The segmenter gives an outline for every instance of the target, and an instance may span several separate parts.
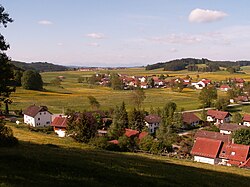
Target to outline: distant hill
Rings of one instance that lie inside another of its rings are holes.
[[[232,67],[240,66],[238,67],[244,66],[248,66],[250,65],[250,61],[214,61],[202,58],[203,59],[187,58],[183,58],[181,59],[177,59],[165,62],[161,62],[149,65],[146,66],[146,70],[151,70],[161,68],[168,71],[176,71],[186,69],[188,69],[188,66],[193,67],[189,69],[196,69],[192,66],[194,66],[198,64],[205,64],[215,69],[218,69],[213,67],[223,67],[225,68]]]
[[[61,71],[65,71],[70,69],[70,68],[65,66],[52,64],[53,63],[41,62],[36,62],[28,63],[17,61],[11,61],[11,63],[15,66],[24,70],[35,70],[39,72],[44,72]]]

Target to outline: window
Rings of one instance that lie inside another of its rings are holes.
[[[40,114],[41,116],[41,111]]]
[[[40,120],[40,118],[37,119]]]
[[[44,112],[44,115],[46,115],[46,112]]]
[[[47,120],[46,124],[50,124],[49,120],[48,122]]]

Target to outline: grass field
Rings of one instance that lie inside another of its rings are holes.
[[[35,132],[31,132],[26,128],[21,125],[18,129],[15,125],[10,125],[12,128],[16,137],[20,140],[19,146],[11,148],[0,148],[0,186],[144,186],[224,186],[248,186],[250,179],[250,171],[233,167],[215,166],[184,160],[171,159],[166,157],[134,153],[121,153],[97,150],[85,144],[79,144],[68,138],[59,138],[52,134],[49,135]]]
[[[108,87],[96,86],[91,86],[77,82],[78,77],[83,76],[90,76],[95,73],[100,73],[98,72],[90,72],[68,71],[66,72],[52,72],[42,73],[43,80],[45,83],[44,89],[47,90],[42,92],[36,91],[25,90],[21,88],[17,88],[16,92],[11,95],[14,102],[9,108],[13,110],[20,109],[24,109],[31,104],[44,105],[48,106],[50,111],[54,113],[60,113],[68,109],[72,109],[79,111],[88,110],[90,106],[87,97],[91,95],[97,98],[101,105],[101,108],[106,110],[120,104],[124,101],[130,111],[134,106],[131,100],[131,91],[115,91]],[[199,108],[200,104],[198,99],[199,91],[185,88],[182,93],[173,92],[170,88],[161,88],[159,89],[151,89],[145,90],[146,98],[143,104],[143,109],[149,110],[151,106],[154,107],[163,107],[167,101],[173,101],[177,103],[179,109],[183,108],[186,110],[190,110]],[[142,68],[130,68],[128,69],[115,70],[119,73],[130,75],[158,75],[162,74],[171,76],[182,77],[189,75],[196,81],[198,72],[189,72],[185,70],[184,71],[170,72],[159,70],[146,71]],[[241,77],[246,80],[250,80],[250,67],[244,67],[245,74],[230,74],[226,71],[222,71],[213,73],[199,73],[199,78],[208,78],[212,80],[225,80],[226,78]],[[49,84],[51,80],[62,74],[65,78],[62,83],[61,87]],[[225,93],[219,92],[219,95],[225,95]],[[102,74],[108,71],[101,71]],[[250,109],[246,108],[246,112]]]

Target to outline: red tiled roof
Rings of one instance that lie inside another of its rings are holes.
[[[248,97],[246,96],[239,96],[235,98],[235,100],[245,102],[249,101]]]
[[[211,80],[206,79],[202,79],[202,82],[207,85],[207,84],[211,83]]]
[[[24,112],[24,114],[29,116],[34,117],[40,112],[48,111],[49,112],[47,107],[45,106],[40,106],[32,105],[28,107]]]
[[[147,133],[149,132],[141,132],[139,135],[139,140],[140,140],[149,134]]]
[[[139,131],[130,129],[125,129],[126,131],[125,132],[125,136],[129,137],[138,135],[139,133]]]
[[[162,118],[157,115],[151,114],[147,116],[144,117],[146,118],[144,118],[147,123],[160,123],[161,119]]]
[[[243,119],[243,121],[250,122],[250,115],[248,114],[244,114]]]
[[[182,114],[184,124],[185,123],[190,124],[194,122],[200,121],[200,117],[199,119],[194,113],[187,112]]]
[[[234,78],[233,81],[237,83],[244,83],[246,81],[244,79],[240,78]]]
[[[51,124],[51,126],[58,127],[62,127],[66,128],[67,124],[67,119],[68,118],[59,116],[55,118]]]
[[[220,120],[225,119],[229,114],[230,116],[229,112],[214,110],[208,110],[207,113],[208,116],[212,116],[213,118],[220,119]]]
[[[118,145],[119,144],[118,140],[113,140],[109,141],[110,143]]]
[[[191,152],[192,155],[203,156],[203,157],[216,158],[219,153],[220,148],[222,144],[222,141],[218,140],[203,138],[197,138],[195,143],[194,144],[192,149]]]
[[[227,89],[225,88],[230,89],[230,86],[228,85],[222,85],[221,84],[220,89]]]
[[[225,135],[218,132],[207,131],[203,130],[198,130],[195,135],[194,137],[195,139],[200,138],[208,138],[216,140],[219,140],[225,143],[227,143],[231,142],[231,138],[230,135]]]
[[[219,128],[220,130],[233,131],[244,128],[248,128],[246,127],[241,125],[235,124],[234,124],[225,123],[221,124]]]
[[[222,147],[221,151],[220,152],[220,158],[225,158],[230,160],[231,161],[235,161],[241,163],[239,162],[244,162],[246,161],[248,157],[249,149],[250,146],[238,144],[234,144],[228,143],[230,144],[225,143]],[[232,162],[231,164],[233,164]],[[237,165],[239,165],[238,163]]]

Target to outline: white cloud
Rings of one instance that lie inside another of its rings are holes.
[[[59,46],[63,46],[63,43],[60,42],[56,44]]]
[[[42,20],[38,22],[38,24],[45,25],[52,25],[53,23],[51,21],[47,20]]]
[[[90,33],[85,35],[87,36],[87,37],[95,39],[103,39],[105,37],[104,34],[100,33]]]
[[[209,10],[201,9],[197,8],[197,9],[192,10],[190,14],[189,15],[189,21],[195,23],[205,23],[217,21],[222,19],[227,16],[229,15],[225,13],[225,12],[213,10]]]

